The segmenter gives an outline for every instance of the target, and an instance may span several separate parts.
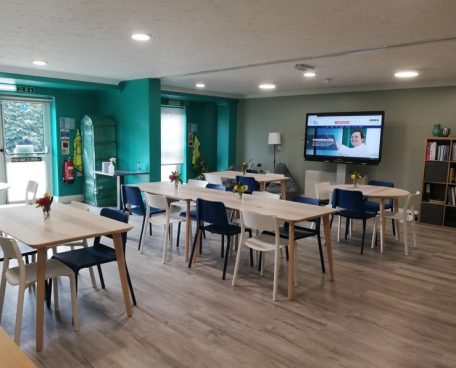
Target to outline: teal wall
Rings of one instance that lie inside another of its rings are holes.
[[[136,170],[136,165],[139,160],[144,171],[150,170],[150,176],[128,176],[124,179],[128,183],[144,182],[160,180],[160,81],[151,79],[121,82],[119,90],[100,92],[99,97],[98,113],[102,115],[110,115],[117,123],[117,146],[118,168],[124,170]]]
[[[236,109],[236,101],[230,101],[218,104],[217,153],[217,171],[222,171],[227,169],[231,165],[236,165],[236,124],[237,120]]]

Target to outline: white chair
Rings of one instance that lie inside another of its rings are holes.
[[[149,223],[153,225],[160,225],[164,226],[164,237],[163,250],[162,263],[165,263],[166,259],[168,244],[171,243],[172,245],[172,239],[170,242],[170,235],[172,232],[172,224],[179,223],[183,221],[183,219],[179,217],[174,217],[175,215],[179,216],[179,211],[176,212],[171,210],[166,197],[161,195],[153,195],[148,193],[144,193],[146,201],[146,219],[148,218]],[[158,208],[165,210],[165,213],[161,213],[154,216],[150,217],[150,207]],[[147,230],[147,226],[144,226],[142,240],[140,246],[140,253],[143,253],[143,249],[145,234]]]
[[[403,208],[399,208],[397,212],[384,212],[385,222],[387,219],[391,219],[403,225],[404,237],[404,251],[405,255],[409,255],[408,236],[408,223],[410,223],[412,232],[413,240],[413,244],[415,248],[417,247],[416,242],[416,233],[415,210],[419,209],[419,204],[420,192],[418,191],[414,194],[409,194],[407,197]],[[396,231],[396,239],[399,240],[399,231]],[[375,227],[374,229],[374,235],[375,233]],[[374,240],[372,245],[374,245]]]
[[[30,180],[29,180],[26,187],[25,198],[25,203],[26,205],[30,205],[35,204],[37,190],[38,188],[38,182]]]
[[[208,183],[215,184],[223,185],[223,182],[222,177],[216,174],[204,173],[205,179]]]
[[[258,197],[262,197],[274,199],[280,199],[280,194],[272,193],[265,191],[254,191],[253,190],[252,195]]]
[[[236,285],[242,249],[244,246],[260,252],[274,252],[274,272],[273,295],[273,301],[276,301],[277,291],[277,286],[280,255],[280,249],[288,244],[280,238],[279,229],[278,217],[265,215],[255,214],[247,211],[241,210],[241,233],[232,283],[232,287]],[[251,238],[246,238],[246,228],[258,231],[258,235],[254,236]],[[265,234],[263,234],[263,231],[267,231],[275,234],[274,236]],[[263,253],[263,263],[265,258]]]
[[[87,239],[83,239],[85,240],[77,241],[65,244],[60,244],[57,246],[69,246],[71,250],[74,250],[74,247],[81,246],[85,248],[89,247],[88,246]],[[90,206],[84,203],[75,201],[71,201],[70,205],[73,207],[85,212],[90,212]],[[96,283],[94,274],[93,267],[89,267],[89,271],[92,284],[93,288],[97,288],[97,284]],[[85,213],[81,213],[81,217],[83,217]],[[53,251],[55,252],[56,250],[54,247]]]
[[[10,238],[0,237],[0,244],[3,250],[5,256],[0,287],[0,319],[1,321],[6,286],[6,282],[14,286],[19,286],[16,316],[15,335],[15,341],[19,346],[20,342],[24,297],[25,289],[36,284],[37,278],[37,263],[25,264],[15,240]],[[77,302],[75,276],[74,272],[68,267],[59,261],[52,259],[46,261],[45,279],[54,279],[60,276],[68,276],[70,280],[71,297],[73,320],[73,327],[74,331],[79,331],[79,320],[77,308]],[[55,310],[58,310],[58,297],[56,292],[54,292],[54,304]],[[10,267],[10,260],[17,260],[18,267]]]
[[[330,197],[331,191],[331,187],[330,189],[331,183],[329,182],[320,182],[315,184],[315,186],[316,198],[320,200],[321,201],[328,201],[329,205],[331,203],[331,199]]]

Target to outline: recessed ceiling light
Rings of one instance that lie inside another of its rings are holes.
[[[203,83],[196,83],[195,87],[198,88],[204,88],[207,86]]]
[[[266,84],[260,84],[259,87],[260,89],[267,90],[273,90],[277,87],[276,86],[275,84],[268,83],[264,83]]]
[[[34,65],[41,66],[45,66],[49,64],[45,61],[41,60],[35,60],[32,62]]]
[[[398,78],[412,78],[418,76],[418,72],[416,71],[410,70],[406,70],[408,71],[400,71],[395,73],[394,76]]]
[[[316,73],[311,71],[307,71],[303,73],[303,76],[307,78],[311,78],[316,76]]]
[[[131,37],[133,40],[140,41],[146,41],[150,40],[151,37],[149,35],[141,33],[136,33],[131,36]]]

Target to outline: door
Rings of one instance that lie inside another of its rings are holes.
[[[1,193],[0,203],[19,203],[24,201],[27,182],[33,180],[39,182],[37,196],[41,196],[47,191],[52,192],[50,142],[51,138],[50,123],[50,100],[0,98],[0,148],[0,181],[9,183],[10,187],[6,192]]]

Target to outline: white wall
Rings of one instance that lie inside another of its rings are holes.
[[[308,112],[374,111],[385,110],[385,128],[383,142],[382,161],[379,166],[352,165],[346,170],[351,171],[355,170],[368,175],[372,179],[393,181],[396,186],[415,191],[420,188],[423,171],[424,145],[425,138],[432,135],[433,124],[441,123],[443,127],[451,127],[451,136],[456,135],[456,87],[442,87],[440,88],[429,88],[351,93],[284,97],[240,100],[238,114],[237,137],[237,164],[252,158],[256,163],[261,162],[265,168],[272,168],[273,154],[272,148],[267,143],[268,132],[282,132],[282,150],[277,152],[276,161],[286,163],[303,191],[304,185],[304,174],[306,169],[336,171],[336,164],[310,162],[304,161],[303,152],[305,118]]]

